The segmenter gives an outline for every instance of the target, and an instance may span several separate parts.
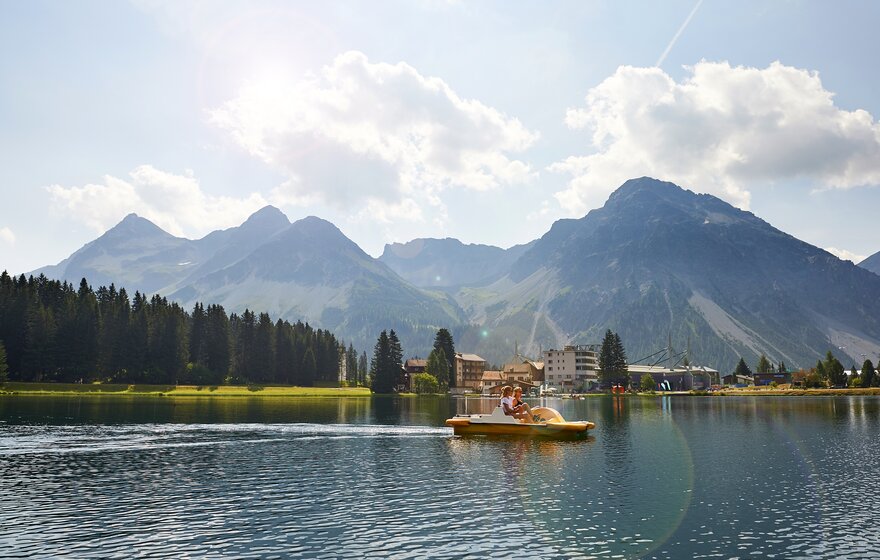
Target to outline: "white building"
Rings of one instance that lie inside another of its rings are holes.
[[[566,345],[562,350],[552,349],[543,352],[544,366],[544,382],[547,387],[564,392],[589,390],[593,385],[598,384],[598,357],[599,345],[593,344],[589,345]]]

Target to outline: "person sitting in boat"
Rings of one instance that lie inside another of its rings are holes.
[[[512,401],[514,410],[525,415],[525,421],[531,421],[532,417],[532,412],[530,406],[522,400],[523,389],[518,386],[513,389],[513,397]]]
[[[513,400],[513,388],[510,386],[504,386],[502,389],[501,407],[505,415],[512,416],[516,419],[522,422],[527,422],[530,420],[531,416],[527,414],[522,410],[522,406],[515,406]]]

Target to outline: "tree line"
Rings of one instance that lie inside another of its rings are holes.
[[[865,359],[859,371],[853,363],[848,376],[843,364],[842,364],[829,349],[824,360],[818,360],[816,366],[807,370],[802,370],[793,374],[793,381],[796,376],[802,384],[807,388],[842,387],[873,387],[880,386],[880,379],[871,360]],[[761,353],[756,369],[758,374],[771,373],[789,373],[783,361],[775,366],[769,361],[765,355]],[[734,373],[738,375],[751,377],[753,372],[741,356]]]
[[[272,321],[267,313],[256,313],[249,310],[228,315],[222,306],[196,303],[191,315],[178,304],[156,294],[149,298],[137,291],[131,299],[124,288],[101,286],[95,291],[84,278],[77,289],[70,283],[39,277],[12,277],[5,270],[0,276],[0,343],[5,359],[0,369],[10,380],[31,381],[147,383],[166,384],[278,384],[307,385],[338,381],[341,362],[348,366],[354,356],[351,381],[357,382],[360,368],[358,355],[351,346],[347,349],[328,331],[314,328],[304,322]]]

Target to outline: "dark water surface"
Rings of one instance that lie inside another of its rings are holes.
[[[596,398],[580,401],[548,400],[569,419],[592,419],[598,426],[589,440],[563,442],[453,437],[442,421],[455,412],[490,410],[490,401],[437,398],[284,399],[0,396],[0,557],[134,558],[386,558],[880,558],[880,399],[873,397],[718,397]]]

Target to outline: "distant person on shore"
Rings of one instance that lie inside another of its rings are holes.
[[[514,405],[514,400],[513,396],[514,392],[512,386],[503,386],[502,391],[501,406],[505,415],[512,416],[522,422],[529,422],[531,419],[531,415],[524,412],[522,406],[526,404],[524,402],[519,406]]]

